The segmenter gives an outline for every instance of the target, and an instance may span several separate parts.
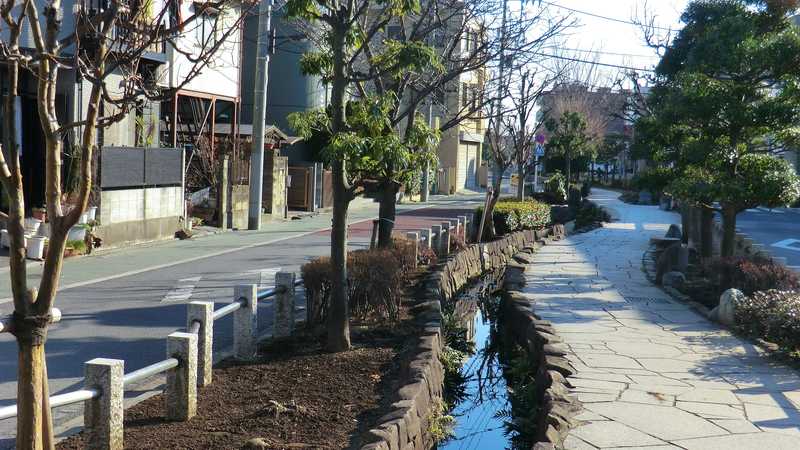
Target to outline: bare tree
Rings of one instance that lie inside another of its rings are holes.
[[[92,163],[99,132],[124,118],[144,100],[158,101],[167,97],[167,89],[181,88],[206,68],[229,37],[238,31],[241,21],[239,4],[224,0],[209,2],[184,19],[170,13],[171,3],[164,3],[160,11],[153,2],[111,0],[107,3],[90,5],[77,1],[73,9],[74,29],[67,29],[62,20],[62,5],[60,1],[2,0],[0,10],[5,29],[1,29],[0,60],[7,82],[3,100],[3,147],[0,156],[0,180],[9,199],[9,211],[6,219],[10,242],[10,271],[14,309],[11,328],[19,346],[18,385],[17,449],[54,448],[44,347],[58,286],[68,231],[75,225],[86,208],[93,183]],[[20,81],[25,76],[35,81],[38,116],[45,140],[45,166],[39,170],[44,176],[47,215],[51,225],[51,234],[39,287],[29,287],[25,265],[24,220],[25,204],[17,124],[15,120]],[[61,121],[56,113],[59,76],[70,69],[90,85],[85,115],[70,122]],[[172,86],[164,86],[156,75],[145,70],[144,53],[168,45],[188,61],[184,76]],[[63,139],[65,135],[75,136],[71,145],[80,162],[79,178],[75,201],[71,204],[62,204],[62,183]],[[199,45],[188,48],[180,42],[186,33],[192,32],[199,19],[210,9],[224,12],[231,21]],[[28,28],[34,47],[25,49],[20,43],[24,28]]]
[[[530,170],[536,166],[527,163],[532,159],[535,148],[535,140],[536,134],[543,126],[544,115],[538,116],[534,114],[540,98],[558,77],[558,74],[543,74],[541,70],[533,70],[527,67],[518,68],[519,76],[519,81],[507,99],[511,103],[513,112],[507,116],[503,127],[506,135],[509,140],[517,168],[518,183],[517,190],[517,200],[524,201],[524,181]]]
[[[540,103],[544,120],[551,119],[557,121],[569,113],[577,113],[585,124],[583,132],[588,139],[587,151],[591,154],[578,154],[571,152],[565,155],[567,172],[571,172],[570,159],[579,156],[590,156],[594,158],[597,149],[604,143],[606,135],[611,131],[620,133],[624,130],[611,130],[612,125],[620,125],[616,121],[623,121],[630,93],[620,88],[614,89],[615,85],[620,86],[617,74],[609,74],[600,70],[600,66],[596,64],[597,54],[589,54],[579,58],[571,58],[580,62],[571,62],[558,65],[560,72],[553,84],[552,89],[540,95]]]

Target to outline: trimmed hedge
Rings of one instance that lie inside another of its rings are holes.
[[[735,312],[737,327],[740,331],[748,335],[774,343],[789,351],[794,352],[800,349],[800,292],[792,291],[769,290],[757,292],[736,304]]]
[[[500,199],[495,206],[492,219],[495,227],[495,231],[498,236],[505,235],[518,230],[535,229],[541,229],[551,224],[550,205],[536,201],[524,201],[520,202],[514,199]],[[479,223],[483,212],[483,207],[478,207],[475,212],[475,223]]]
[[[404,238],[394,238],[392,247],[350,251],[347,255],[347,278],[350,316],[361,319],[374,318],[381,320],[398,320],[403,291],[411,282],[411,277],[415,269],[414,252],[414,243]],[[301,266],[301,271],[307,299],[307,324],[312,325],[325,323],[331,299],[332,277],[332,265],[329,257],[318,257]],[[430,262],[428,254],[422,255],[423,262]]]
[[[578,229],[588,226],[597,225],[603,222],[610,222],[611,219],[609,214],[602,208],[588,201],[584,201],[583,203],[576,213],[575,222],[575,228]]]
[[[553,203],[564,204],[567,200],[567,182],[565,176],[557,171],[551,175],[544,184],[545,192],[556,201]]]

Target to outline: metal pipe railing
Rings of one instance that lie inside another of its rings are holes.
[[[264,300],[268,298],[276,295],[281,292],[280,288],[275,287],[269,288],[258,292],[257,296],[258,300]],[[302,278],[297,278],[294,282],[294,287],[300,287],[303,283]]]
[[[270,297],[275,296],[278,292],[278,288],[270,288],[260,291],[259,291],[257,296],[258,300],[264,300]]]
[[[168,358],[123,375],[123,387],[127,387],[132,384],[141,381],[179,366],[180,362],[175,358]],[[95,389],[82,389],[75,391],[52,396],[50,400],[50,406],[54,408],[80,402],[99,397],[101,393]],[[213,312],[212,317],[214,321],[231,314],[246,305],[247,299],[241,298]],[[16,417],[18,413],[16,404],[0,408],[0,420]],[[281,288],[269,288],[257,293],[257,299],[262,300],[272,297],[281,292]],[[12,322],[10,318],[0,319],[0,332],[10,332]],[[188,333],[198,334],[202,325],[200,321],[194,319],[188,328]],[[61,311],[53,307],[51,323],[59,322],[62,317]],[[294,281],[294,287],[302,285],[303,280],[299,278]]]
[[[236,301],[229,304],[219,309],[214,311],[213,316],[213,320],[218,320],[234,312],[239,309],[246,304],[246,299],[241,298]]]
[[[57,395],[51,397],[50,402],[51,408],[67,405],[99,397],[101,393],[95,389],[82,389],[80,390]]]
[[[179,360],[175,358],[168,358],[129,373],[123,376],[123,386],[128,386],[128,385],[145,379],[176,367],[179,365]]]
[[[98,397],[101,393],[94,389],[82,389],[80,390],[52,396],[50,399],[50,406],[53,408],[72,404]],[[17,405],[11,405],[6,407],[0,408],[0,420],[16,417],[18,413]]]
[[[202,325],[200,321],[198,320],[193,320],[188,330],[188,332],[194,334],[198,334],[200,330],[201,325]]]

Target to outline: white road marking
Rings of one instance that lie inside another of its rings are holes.
[[[260,247],[297,238],[308,236],[324,231],[328,231],[332,227],[323,227],[311,231],[303,232],[280,238],[254,243],[210,253],[143,268],[115,274],[113,275],[67,284],[60,287],[58,292],[112,280],[179,265],[213,257],[220,256],[248,249]],[[397,213],[400,215],[419,210],[432,208],[442,206],[446,206],[446,203],[431,202],[406,209]],[[350,226],[360,223],[367,222],[377,219],[379,216],[373,216],[368,218],[355,220],[348,222]],[[13,301],[12,297],[0,299],[0,304],[9,303]],[[2,268],[0,273],[7,273],[10,269]],[[471,204],[476,203],[475,201],[468,200],[464,202]]]
[[[174,303],[185,302],[191,298],[193,291],[195,287],[202,277],[201,276],[188,278],[180,279],[174,288],[165,295],[161,302],[164,303]]]
[[[800,251],[800,239],[793,239],[785,239],[772,244],[770,246],[784,249],[796,251]]]
[[[273,267],[269,268],[257,269],[244,272],[247,274],[258,274],[259,278],[258,289],[261,290],[269,288],[274,287],[275,283],[275,275],[283,268],[279,267]]]
[[[781,210],[777,209],[773,209],[762,207],[757,208],[763,212],[778,214],[784,214],[785,212]]]

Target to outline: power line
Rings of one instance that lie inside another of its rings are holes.
[[[597,54],[628,57],[647,58],[661,58],[657,55],[653,54],[649,55],[624,53],[612,52],[597,50],[582,49],[561,47],[557,46],[548,47],[552,49],[557,49],[576,52],[582,53]]]
[[[631,25],[640,26],[640,24],[627,20],[610,17],[568,7],[554,3],[544,0],[540,0],[541,3],[558,8],[566,10],[571,12],[605,20],[620,23]],[[650,28],[656,29],[664,31],[674,31],[673,29],[666,27],[651,25]]]
[[[645,72],[655,72],[653,69],[649,69],[620,65],[587,60],[578,58],[574,58],[565,56],[548,54],[539,52],[531,52],[532,54],[548,58],[558,59],[595,65],[607,67]]]

